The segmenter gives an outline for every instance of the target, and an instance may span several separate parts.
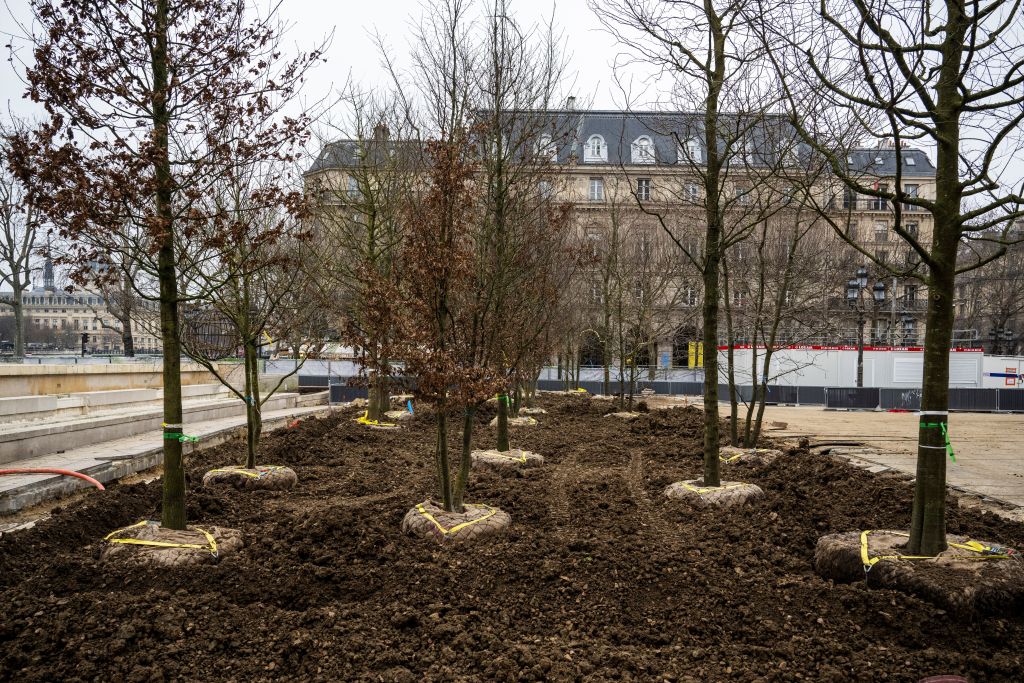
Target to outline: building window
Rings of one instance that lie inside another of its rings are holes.
[[[558,153],[557,148],[549,134],[542,134],[539,139],[538,144],[538,154],[540,157],[553,162],[557,162],[558,158]]]
[[[912,156],[906,155],[908,156],[904,156],[904,161],[907,166],[916,166],[916,161]]]
[[[551,181],[545,180],[541,180],[539,183],[539,190],[540,194],[543,199],[550,199],[553,194],[553,186]]]
[[[749,188],[737,185],[735,188],[735,194],[737,202],[742,206],[746,206],[750,204],[750,192]]]
[[[353,176],[349,176],[347,183],[347,193],[350,198],[354,198],[359,196],[360,194],[359,186],[357,178]]]
[[[746,299],[745,294],[742,290],[734,290],[732,293],[732,300],[733,306],[740,307],[744,305]]]
[[[643,201],[648,201],[651,197],[651,178],[638,178],[637,183],[637,199]]]
[[[917,300],[918,286],[914,284],[909,284],[905,286],[905,295],[907,302],[916,302]]]
[[[919,184],[904,184],[904,193],[907,197],[915,199],[919,197]],[[904,211],[915,211],[919,209],[916,205],[904,203],[903,208]]]
[[[684,305],[689,307],[693,307],[697,305],[697,290],[692,286],[686,286],[684,289]]]
[[[589,194],[588,196],[590,201],[604,201],[604,183],[602,178],[589,178]]]
[[[685,141],[684,145],[681,145],[678,151],[679,163],[692,163],[699,164],[703,162],[703,158],[702,149],[699,141],[695,138],[690,138]]]
[[[655,160],[654,147],[653,143],[650,137],[646,136],[641,136],[634,141],[631,147],[631,156],[633,164],[653,164]]]
[[[880,197],[872,197],[869,201],[869,209],[879,211],[887,210],[889,208],[887,199]],[[880,192],[888,192],[888,185],[883,183],[879,183],[876,189]]]
[[[888,241],[888,226],[886,222],[882,221],[876,221],[874,227],[874,238],[876,242],[883,242]]]
[[[916,239],[918,235],[918,224],[915,222],[911,223],[907,223],[905,228],[908,235]]]
[[[607,161],[607,148],[603,137],[599,135],[592,135],[587,141],[585,148],[584,162],[600,162]]]
[[[697,184],[691,182],[685,184],[685,200],[692,204],[697,204],[699,200],[699,188]]]

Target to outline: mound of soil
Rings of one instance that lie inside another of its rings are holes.
[[[506,533],[485,543],[447,547],[403,534],[399,526],[409,507],[433,492],[434,415],[423,408],[397,432],[371,431],[355,422],[355,409],[267,434],[261,442],[261,458],[293,468],[304,483],[293,491],[221,491],[197,487],[206,469],[243,458],[244,444],[234,442],[188,456],[189,523],[238,528],[250,542],[220,563],[184,568],[129,567],[101,563],[91,549],[110,531],[159,514],[160,482],[113,485],[104,493],[75,501],[36,527],[0,537],[0,679],[21,681],[496,680],[773,681],[918,680],[930,675],[959,674],[973,681],[1020,681],[1024,675],[1024,620],[1019,613],[972,620],[905,592],[826,580],[813,570],[814,550],[819,536],[860,529],[908,528],[913,491],[908,483],[797,449],[770,465],[734,464],[730,477],[759,485],[766,495],[754,508],[691,508],[660,495],[669,483],[701,477],[702,413],[694,409],[655,410],[629,423],[602,418],[608,404],[544,394],[548,416],[540,426],[517,433],[517,446],[547,455],[544,467],[527,469],[517,478],[475,473],[467,498],[506,510],[516,521]],[[949,501],[949,532],[1012,547],[1024,547],[1024,526],[958,507]],[[494,430],[481,423],[474,439],[483,446],[492,443]],[[452,430],[450,447],[455,454],[461,446],[461,430]]]

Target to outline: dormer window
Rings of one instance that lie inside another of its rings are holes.
[[[646,136],[641,136],[634,141],[631,147],[632,164],[653,164],[655,160],[654,150],[654,146],[650,137]]]
[[[915,166],[916,164],[916,160],[911,156],[904,156],[904,161],[907,166]]]
[[[884,164],[884,161],[882,157],[878,157],[876,156],[874,160],[875,164],[880,166]]]
[[[547,134],[542,134],[539,138],[537,148],[538,155],[543,159],[557,162],[558,158],[558,153],[557,148],[553,141],[551,136]]]
[[[696,138],[688,138],[685,142],[679,149],[679,163],[702,163],[703,159],[702,150],[700,143]]]
[[[595,134],[589,137],[586,143],[584,153],[584,162],[607,162],[607,148],[603,137]]]

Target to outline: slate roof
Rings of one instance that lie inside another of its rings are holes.
[[[693,138],[700,145],[702,158],[706,158],[703,140],[703,116],[698,112],[628,112],[613,110],[562,110],[548,112],[549,121],[542,126],[531,126],[536,131],[547,131],[557,152],[557,162],[566,164],[573,160],[584,166],[599,163],[611,165],[632,165],[632,145],[639,137],[646,136],[653,141],[656,164],[680,164],[679,143]],[[757,156],[776,153],[781,144],[772,144],[771,140],[793,140],[795,135],[783,117],[776,116],[758,124],[750,135],[756,163]],[[891,176],[896,173],[895,149],[858,149],[850,153],[851,167],[870,175]],[[341,140],[327,144],[306,173],[312,173],[329,168],[347,167],[357,164],[356,143],[351,140]],[[935,170],[925,151],[905,147],[902,151],[905,162],[901,171],[904,176],[934,176]],[[593,134],[602,136],[607,148],[607,162],[587,161],[584,147]],[[810,154],[810,147],[802,143],[795,146],[802,159]],[[723,125],[728,126],[740,120],[723,116]],[[391,141],[390,145],[416,143]]]

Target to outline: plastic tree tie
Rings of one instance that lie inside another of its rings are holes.
[[[956,462],[955,454],[949,437],[947,423],[945,422],[938,422],[934,423],[930,422],[921,422],[919,427],[926,428],[939,428],[942,433],[946,450],[952,462]]]

